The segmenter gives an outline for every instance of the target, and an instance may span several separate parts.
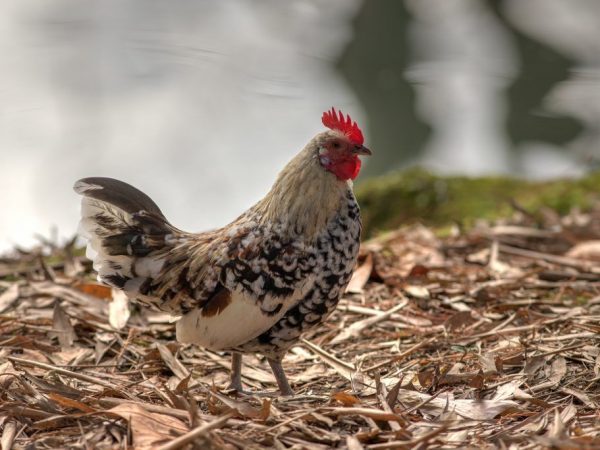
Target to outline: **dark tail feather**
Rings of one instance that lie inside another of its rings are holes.
[[[96,177],[79,180],[75,183],[74,190],[83,196],[81,212],[80,234],[88,240],[86,254],[93,262],[99,281],[132,294],[144,294],[152,279],[158,276],[165,262],[165,255],[171,247],[172,237],[179,231],[170,225],[158,207],[147,195],[128,184],[114,179]]]

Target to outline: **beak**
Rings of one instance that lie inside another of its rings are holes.
[[[360,145],[356,145],[353,150],[353,153],[357,155],[364,155],[368,156],[372,155],[372,152],[367,147]]]

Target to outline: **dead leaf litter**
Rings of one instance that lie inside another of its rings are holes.
[[[322,327],[308,334],[285,358],[284,364],[297,396],[280,398],[266,360],[258,356],[244,356],[243,383],[252,394],[228,392],[229,362],[227,355],[176,343],[170,316],[129,305],[126,298],[95,282],[90,263],[73,249],[73,241],[63,248],[46,242],[40,248],[0,258],[0,443],[2,450],[29,448],[161,449],[198,448],[233,449],[256,448],[364,449],[419,448],[598,448],[600,444],[600,249],[600,212],[551,219],[552,223],[533,223],[530,217],[519,217],[492,225],[482,223],[465,232],[453,228],[444,237],[421,225],[408,226],[364,243],[357,270],[337,310]]]

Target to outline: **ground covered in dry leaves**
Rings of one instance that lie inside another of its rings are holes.
[[[72,246],[57,248],[47,243],[38,250],[0,259],[0,448],[153,448],[166,449],[189,448],[311,448],[383,449],[394,448],[600,448],[600,211],[560,218],[548,211],[535,217],[521,213],[501,224],[480,224],[466,233],[456,229],[444,230],[445,237],[416,224],[363,244],[359,268],[335,314],[287,355],[284,364],[297,396],[278,399],[274,380],[264,359],[245,356],[244,383],[255,395],[227,392],[229,356],[175,343],[173,326],[166,315],[131,307],[131,316],[123,298],[96,284],[86,258],[73,255]]]

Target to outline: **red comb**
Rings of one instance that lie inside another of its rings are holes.
[[[344,116],[341,111],[337,111],[332,106],[332,109],[323,113],[322,120],[323,125],[333,130],[337,130],[343,132],[354,144],[362,145],[364,141],[362,132],[356,123],[352,121],[349,115]]]

